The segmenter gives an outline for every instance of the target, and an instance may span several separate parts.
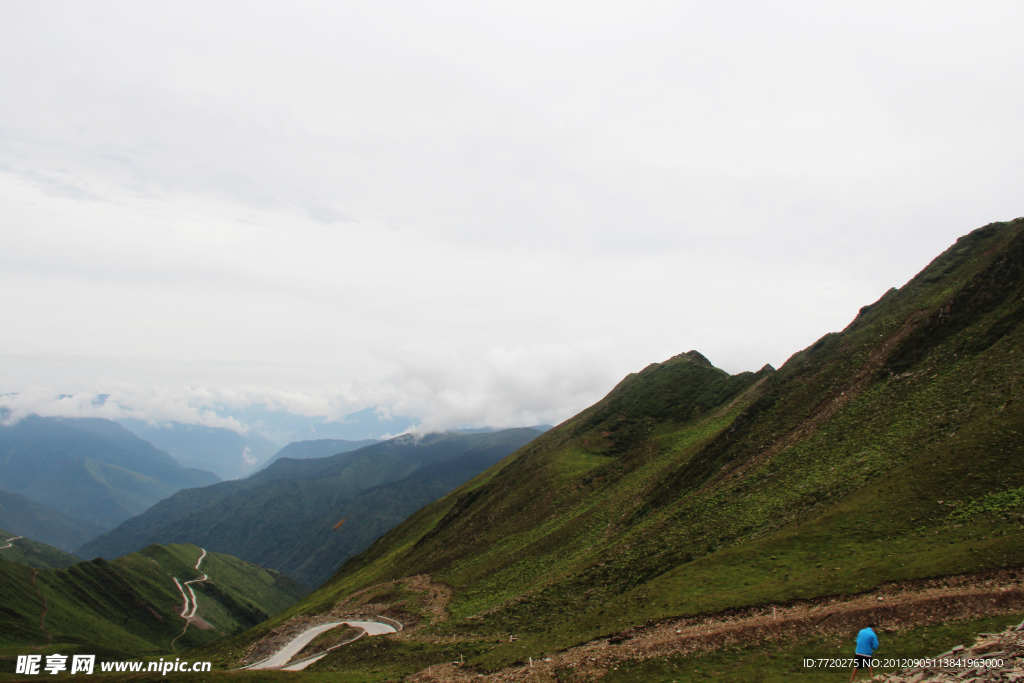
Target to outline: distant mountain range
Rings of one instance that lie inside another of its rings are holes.
[[[541,434],[537,430],[522,428],[482,434],[430,434],[421,439],[405,436],[328,457],[302,460],[283,458],[245,480],[229,481],[204,488],[181,491],[77,550],[79,556],[114,558],[155,543],[194,543],[287,573],[306,585],[315,586],[331,575],[346,558],[358,552],[411,513],[484,470]]]
[[[229,429],[177,423],[155,424],[133,419],[122,419],[117,422],[137,436],[169,454],[184,467],[194,467],[212,471],[222,480],[243,478],[255,471],[279,450],[279,446],[265,437],[252,430],[243,435]]]
[[[492,427],[481,427],[477,428],[463,428],[448,430],[454,433],[467,434],[492,433],[493,432],[500,431],[500,428]],[[541,432],[545,432],[553,428],[553,425],[542,424],[537,425],[531,425],[527,427]]]
[[[182,467],[172,457],[112,421],[92,418],[62,418],[30,416],[12,425],[0,425],[0,489],[22,495],[66,515],[109,528],[141,512],[180,489],[205,486],[219,481],[219,477],[208,471]]]
[[[378,439],[368,439],[357,441],[352,441],[337,439],[317,439],[319,440],[299,441],[290,443],[284,447],[258,469],[262,470],[282,458],[301,459],[320,458],[341,453],[347,452],[378,443]]]
[[[386,416],[373,407],[346,415],[343,419],[332,421],[324,421],[309,425],[291,434],[287,439],[288,443],[302,441],[328,439],[336,439],[354,441],[372,439],[379,439],[386,435],[394,435],[401,434],[416,424],[416,420],[395,416]]]

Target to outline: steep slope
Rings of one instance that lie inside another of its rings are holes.
[[[226,482],[202,489],[182,491],[80,548],[78,555],[113,558],[155,542],[195,543],[285,572],[311,586],[322,582],[343,562],[414,511],[471,478],[540,434],[533,429],[514,429],[485,434],[431,434],[419,439],[408,435],[331,457],[300,460],[282,459],[245,480]],[[332,528],[343,518],[347,521],[338,529]],[[372,489],[395,484],[384,491]]]
[[[264,469],[281,458],[300,459],[321,458],[362,448],[380,442],[376,439],[369,439],[354,441],[338,439],[319,439],[313,440],[291,442],[277,452],[267,462],[260,466],[260,470]]]
[[[279,450],[278,445],[254,431],[243,435],[229,429],[177,423],[155,424],[133,419],[121,419],[119,423],[134,434],[168,453],[184,467],[199,468],[212,471],[220,478],[226,480],[241,478],[249,475]]]
[[[105,420],[29,417],[11,425],[0,425],[0,487],[7,491],[20,494],[62,512],[109,528],[138,513],[180,489],[208,485],[219,480],[211,472],[183,468],[166,454],[134,436],[116,424]]]
[[[12,532],[6,529],[0,528],[0,558],[15,563],[37,568],[48,569],[63,569],[81,561],[81,559],[55,547],[33,540]]]
[[[625,378],[609,396],[393,529],[300,604],[235,642],[250,642],[294,614],[329,610],[341,599],[363,589],[361,600],[387,600],[393,580],[426,573],[452,587],[451,620],[433,629],[456,636],[519,633],[519,642],[474,647],[473,663],[488,668],[526,659],[655,620],[818,596],[861,592],[884,582],[1024,565],[1024,528],[1020,524],[1024,492],[1024,400],[1024,265],[1024,219],[978,229],[960,240],[902,288],[867,306],[843,332],[830,334],[788,360],[779,371],[729,377],[693,351]],[[341,654],[320,664],[344,667]]]
[[[293,539],[283,550],[282,558],[273,560],[288,568],[290,575],[306,585],[317,586],[334,574],[344,561],[363,550],[384,533],[424,506],[436,500],[503,458],[514,448],[513,444],[507,447],[474,450],[449,460],[424,466],[408,476],[395,482],[371,488],[342,503],[329,513],[306,524],[306,533]],[[346,520],[340,527],[334,528],[341,520]]]
[[[173,640],[177,651],[242,630],[285,608],[306,591],[287,577],[223,554],[207,553],[198,572],[195,567],[203,552],[196,546],[153,546],[112,562],[103,561],[81,562],[65,570],[39,570],[4,560],[0,550],[0,604],[5,605],[0,617],[0,646],[26,649],[48,642],[125,655],[171,653]],[[199,604],[188,628],[182,615],[183,597],[174,580],[184,581],[200,578],[205,572],[210,581],[191,584]]]
[[[18,535],[29,537],[56,547],[70,553],[86,542],[106,531],[106,528],[83,519],[71,517],[40,503],[31,500],[22,495],[0,490],[0,526]]]

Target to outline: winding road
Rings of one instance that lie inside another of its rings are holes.
[[[288,661],[319,635],[338,626],[347,626],[364,631],[356,639],[363,636],[374,636],[397,632],[396,628],[388,624],[372,621],[342,621],[323,624],[310,628],[297,636],[276,653],[267,659],[245,668],[249,670],[268,669],[280,669],[286,671],[298,671],[303,669],[327,655],[331,648],[315,655],[288,665]]]
[[[184,586],[176,577],[172,577],[182,596],[184,603],[180,616],[186,619],[186,624],[181,633],[171,643],[172,650],[177,639],[184,635],[191,620],[195,616],[198,605],[194,590],[190,584],[204,582],[208,580],[208,576],[204,573],[200,579],[196,579],[184,582]],[[197,562],[194,568],[198,571],[203,560],[208,552],[202,548],[202,553]],[[190,597],[184,593],[186,586],[191,597],[191,611],[190,608]]]
[[[6,549],[12,547],[12,541],[15,540],[23,538],[22,536],[16,536],[5,540],[7,544],[7,545],[0,547],[0,550]]]

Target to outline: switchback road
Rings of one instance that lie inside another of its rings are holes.
[[[0,547],[0,550],[6,549],[12,547],[12,541],[15,540],[23,538],[22,536],[16,536],[5,540],[7,544],[7,545]]]
[[[172,577],[178,589],[182,596],[184,603],[180,616],[186,619],[186,623],[181,633],[171,643],[172,650],[177,639],[184,635],[191,620],[195,617],[198,604],[193,588],[190,584],[204,582],[208,580],[208,575],[204,573],[201,578],[187,581],[183,585],[176,577]],[[203,560],[208,552],[201,548],[202,552],[194,568],[198,571]],[[184,593],[186,586],[191,597],[191,611],[190,608],[190,597]]]

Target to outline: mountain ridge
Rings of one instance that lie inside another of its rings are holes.
[[[92,418],[51,418],[32,415],[12,425],[0,425],[0,481],[5,491],[19,494],[66,514],[109,528],[146,509],[156,502],[180,489],[206,485],[219,480],[212,472],[181,467],[173,458],[113,422]]]
[[[0,558],[15,563],[37,568],[52,569],[61,569],[66,568],[81,561],[82,559],[53,546],[12,532],[8,529],[0,528]]]
[[[86,520],[70,516],[28,498],[23,495],[0,490],[0,527],[19,535],[26,536],[55,547],[70,554],[84,543],[109,529]]]
[[[257,471],[263,470],[281,458],[302,459],[320,458],[347,452],[380,442],[379,439],[352,440],[334,439],[316,439],[303,441],[292,441],[278,451],[257,469]]]
[[[606,397],[404,521],[341,567],[334,577],[294,607],[222,647],[222,652],[254,640],[298,614],[318,614],[357,592],[364,601],[391,601],[392,582],[425,574],[452,587],[449,620],[430,628],[433,635],[466,640],[467,663],[487,671],[653,622],[814,597],[859,593],[884,583],[1024,566],[1024,532],[1018,498],[1004,494],[1024,485],[1024,443],[1018,426],[1024,422],[1024,324],[1024,219],[987,225],[962,237],[903,286],[864,307],[844,330],[826,335],[790,357],[780,369],[730,376],[699,354],[685,353],[626,377]],[[321,670],[350,670],[352,663],[341,654],[325,657]],[[394,645],[391,661],[418,661],[412,648]],[[513,644],[499,637],[510,632],[520,636]]]
[[[279,450],[279,446],[262,435],[252,430],[245,434],[240,434],[231,429],[173,422],[154,424],[141,420],[126,418],[117,421],[122,427],[166,452],[183,467],[199,467],[213,471],[220,479],[229,480],[247,476]]]
[[[286,576],[223,554],[206,552],[192,545],[153,546],[111,562],[101,559],[77,563],[65,569],[38,569],[5,560],[0,550],[0,598],[5,608],[0,625],[0,644],[27,653],[45,643],[72,650],[79,649],[120,659],[130,656],[162,654],[186,647],[193,647],[245,629],[295,601],[308,591]],[[210,581],[190,585],[197,596],[197,618],[189,629],[182,615],[182,596],[174,581],[200,578],[205,573]],[[201,571],[194,567],[202,557]]]
[[[305,459],[283,458],[246,479],[219,483],[210,487],[181,491],[79,548],[79,555],[113,558],[155,542],[192,542],[291,574],[296,580],[315,585],[327,578],[344,558],[363,548],[392,525],[540,434],[535,430],[522,428],[484,434],[431,434],[420,437],[404,436],[329,457]],[[382,497],[378,487],[392,486],[393,497]],[[421,484],[404,480],[418,474],[424,477]],[[340,529],[333,528],[341,518],[349,521]]]

